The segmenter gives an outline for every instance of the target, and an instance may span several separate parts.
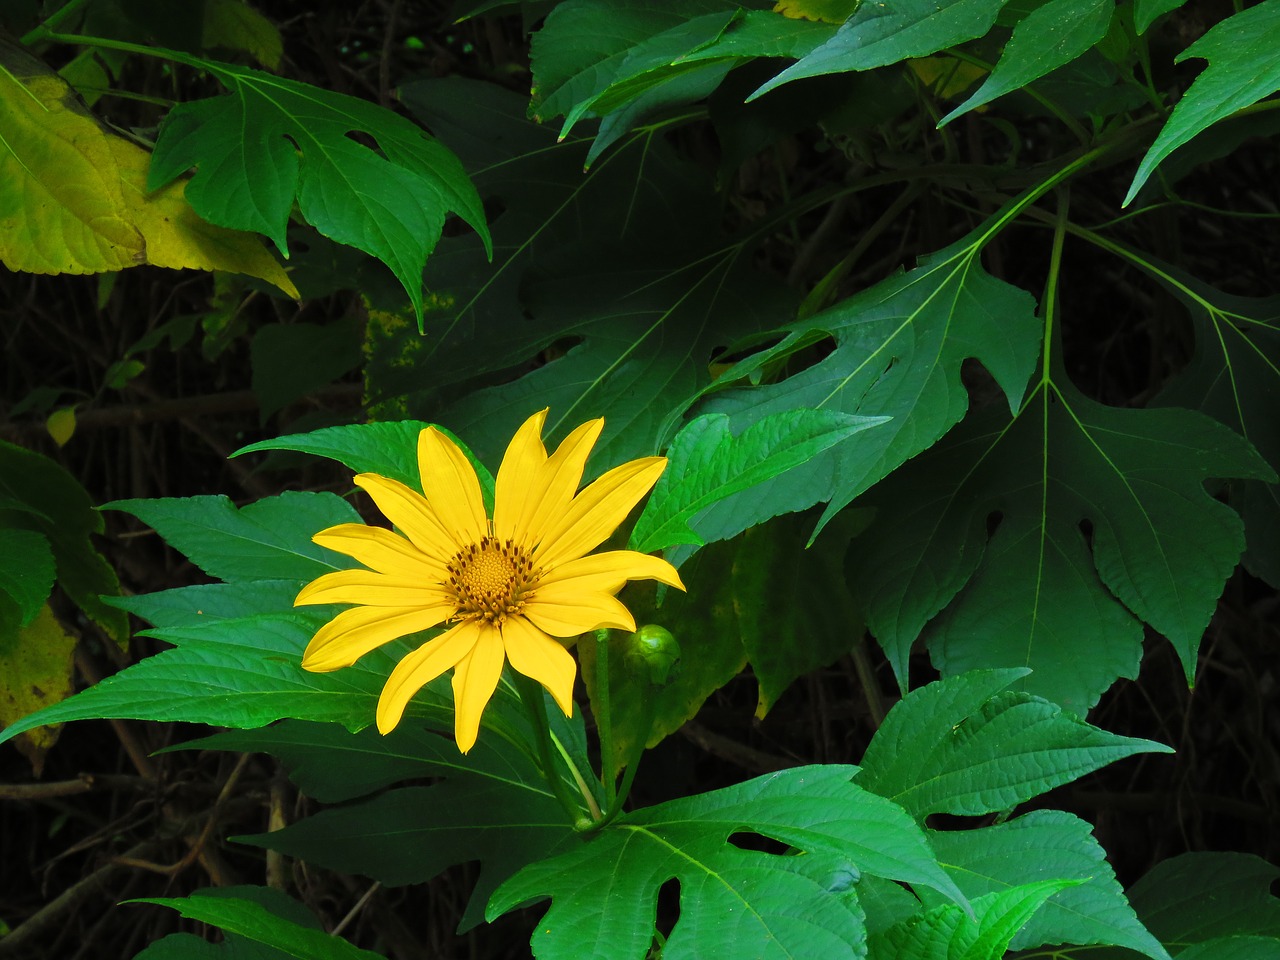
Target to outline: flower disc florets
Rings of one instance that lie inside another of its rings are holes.
[[[458,613],[454,619],[481,618],[497,625],[502,624],[507,616],[520,613],[524,605],[524,596],[536,580],[532,561],[525,551],[509,539],[501,543],[494,536],[484,536],[478,544],[472,544],[459,551],[447,565],[450,587],[457,597]]]

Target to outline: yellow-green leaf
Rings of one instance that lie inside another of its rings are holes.
[[[0,632],[0,726],[5,726],[43,707],[62,701],[72,693],[71,672],[75,638],[67,634],[45,604],[30,624],[13,632]],[[41,772],[45,756],[57,739],[60,728],[46,726],[31,730],[19,736],[14,742],[31,763],[37,777]]]
[[[54,411],[46,418],[46,429],[60,448],[70,440],[76,429],[76,416],[74,407],[65,407]]]
[[[20,78],[0,65],[0,259],[9,269],[46,274],[107,272],[147,263],[163,267],[229,271],[263,278],[295,298],[298,292],[283,269],[253,234],[213,226],[197,216],[183,197],[185,182],[175,182],[149,195],[144,190],[150,154],[130,141],[107,131],[82,107],[65,81],[35,61],[6,50],[6,59],[25,75]]]
[[[144,255],[145,240],[128,215],[115,162],[104,133],[95,121],[71,107],[68,86],[54,75],[32,77],[24,84],[0,66],[0,259],[9,269],[37,273],[94,273],[136,265]]]
[[[784,16],[793,19],[802,19],[837,24],[841,24],[851,16],[859,5],[860,0],[778,0],[773,9]]]

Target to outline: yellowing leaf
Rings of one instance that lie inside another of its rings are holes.
[[[125,268],[139,263],[146,242],[127,214],[115,162],[103,131],[94,120],[71,107],[68,86],[54,75],[33,77],[25,85],[0,66],[0,260],[10,269],[44,274],[63,273],[85,274]]]
[[[287,275],[254,234],[213,226],[197,216],[184,198],[185,181],[177,181],[149,195],[144,191],[150,154],[141,147],[104,129],[79,103],[64,80],[32,59],[22,58],[20,79],[0,65],[0,259],[9,269],[43,274],[108,272],[142,264],[241,273],[264,279],[295,298],[299,294]]]
[[[837,24],[841,24],[851,16],[860,4],[860,0],[778,0],[773,9],[784,16],[793,19],[802,19]]]
[[[6,726],[38,709],[66,699],[72,692],[71,674],[72,660],[76,639],[66,633],[46,604],[29,625],[12,633],[0,632],[0,726]],[[57,739],[60,727],[43,726],[20,735],[15,742],[18,748],[30,761],[36,776],[40,776],[45,756]]]
[[[46,429],[60,448],[70,440],[76,428],[76,416],[74,407],[67,407],[56,410],[49,415],[46,421]]]
[[[970,63],[958,61],[953,58],[942,56],[932,56],[908,61],[908,66],[924,84],[932,88],[937,96],[943,99],[949,99],[962,93],[970,87],[974,82],[988,74],[987,70]]]
[[[283,51],[281,37],[276,27],[260,13],[240,0],[206,0],[204,7],[203,44],[206,48],[221,47],[248,52],[262,65],[272,70],[277,69]]]
[[[285,271],[254,234],[216,226],[200,218],[185,199],[186,180],[176,180],[147,196],[145,187],[150,154],[122,138],[112,137],[110,141],[111,151],[118,165],[125,203],[133,220],[146,239],[145,262],[157,266],[176,269],[189,268],[246,274],[264,279],[296,299],[299,293]]]

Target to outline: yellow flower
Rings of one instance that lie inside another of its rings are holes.
[[[357,559],[364,567],[325,574],[302,589],[294,604],[357,603],[321,628],[308,645],[301,665],[309,671],[326,672],[352,665],[362,655],[391,640],[447,622],[454,625],[403,658],[389,676],[375,712],[378,729],[385,735],[397,726],[410,700],[422,687],[453,667],[456,742],[464,754],[475,744],[481,717],[506,664],[544,685],[567,716],[571,714],[576,661],[558,640],[604,627],[635,631],[634,617],[615,596],[628,580],[652,579],[684,590],[675,568],[660,558],[624,549],[586,556],[609,536],[656,481],[667,463],[664,457],[643,458],[619,465],[577,492],[586,460],[604,425],[600,418],[578,426],[549,457],[541,439],[546,410],[527,419],[510,442],[496,478],[494,518],[487,517],[476,472],[457,445],[431,426],[420,432],[417,454],[424,497],[400,482],[373,474],[360,474],[354,480],[403,534],[355,523],[342,524],[315,534],[314,542]]]

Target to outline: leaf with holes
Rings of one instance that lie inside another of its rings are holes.
[[[326,237],[364,251],[385,262],[403,286],[420,320],[422,312],[422,270],[450,212],[456,212],[478,232],[488,250],[490,242],[480,201],[456,157],[409,120],[370,102],[253,70],[172,51],[146,50],[210,73],[230,91],[227,95],[178,105],[166,117],[160,129],[148,177],[148,189],[161,187],[195,166],[185,197],[202,218],[220,226],[266,234],[287,257],[286,225],[295,200],[302,217]],[[366,146],[356,136],[370,138],[377,147]]]
[[[1197,408],[1248,439],[1273,469],[1280,470],[1280,434],[1275,429],[1271,411],[1280,399],[1280,297],[1250,298],[1229,295],[1199,281],[1179,269],[1140,252],[1119,248],[1120,252],[1153,277],[1187,308],[1195,329],[1196,351],[1187,367],[1155,398],[1155,404]],[[1247,570],[1280,587],[1280,487],[1273,483],[1255,479],[1230,485],[1227,498],[1244,520],[1247,545],[1243,560]]]
[[[1018,663],[1034,670],[1021,686],[1083,715],[1116,678],[1137,676],[1144,621],[1171,640],[1191,678],[1201,635],[1245,544],[1239,516],[1205,491],[1206,480],[1225,477],[1271,478],[1275,475],[1242,438],[1200,413],[1177,409],[1120,409],[1103,406],[1080,395],[1059,371],[1039,384],[1016,418],[991,410],[974,417],[866,497],[865,504],[880,509],[854,558],[851,573],[871,629],[888,654],[901,683],[905,682],[907,653],[922,630],[934,661],[945,674]]]
[[[854,767],[832,765],[800,767],[723,789],[627,813],[571,852],[528,866],[497,889],[486,913],[491,920],[526,902],[549,897],[553,902],[531,938],[535,954],[544,960],[599,958],[603,960],[641,960],[652,943],[659,888],[674,878],[680,885],[680,915],[663,946],[663,957],[673,960],[710,956],[731,944],[739,954],[771,959],[801,955],[817,960],[857,955],[862,951],[866,933],[853,886],[862,873],[934,888],[964,902],[929,850],[920,831],[902,809],[849,783]],[[804,851],[804,857],[770,854],[728,843],[732,836],[756,833]]]
[[[915,269],[892,276],[819,314],[775,331],[782,341],[743,360],[720,376],[723,383],[743,382],[789,359],[799,361],[816,353],[816,362],[779,382],[758,387],[735,387],[711,396],[699,411],[728,413],[736,430],[772,414],[802,407],[837,410],[850,415],[892,418],[887,422],[813,458],[809,464],[710,507],[700,518],[701,524],[747,527],[785,509],[798,510],[828,500],[819,528],[867,488],[937,441],[963,417],[970,399],[960,379],[963,361],[977,357],[994,377],[1012,410],[1018,407],[1036,359],[1041,329],[1030,294],[990,276],[979,263],[979,252],[999,220],[994,219],[955,244],[923,259]]]

